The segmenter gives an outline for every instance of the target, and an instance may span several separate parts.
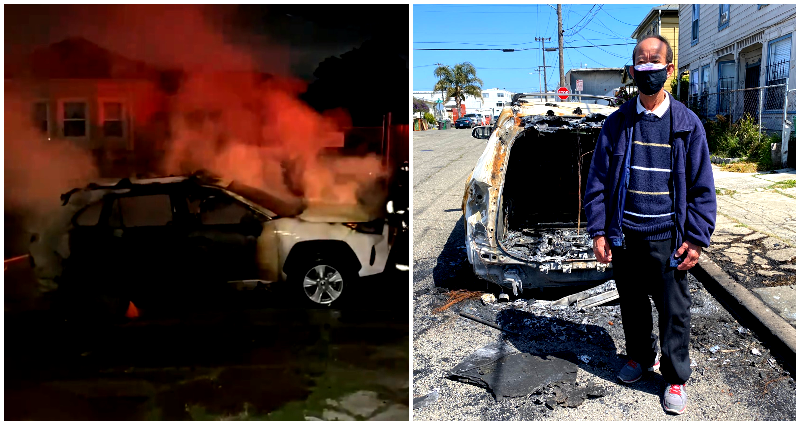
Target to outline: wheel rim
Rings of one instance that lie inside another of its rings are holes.
[[[308,270],[303,279],[303,288],[306,295],[312,302],[319,304],[326,305],[331,303],[340,297],[343,289],[343,279],[340,272],[333,267],[326,265],[318,265]]]

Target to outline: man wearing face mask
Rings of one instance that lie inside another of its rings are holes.
[[[678,414],[684,413],[687,403],[686,383],[690,375],[689,343],[690,333],[690,299],[687,271],[696,264],[703,248],[709,246],[716,219],[716,201],[713,178],[705,132],[697,116],[663,89],[666,79],[675,72],[672,50],[667,40],[660,36],[649,36],[638,43],[633,52],[634,66],[629,70],[639,90],[637,97],[628,101],[606,119],[594,152],[588,178],[584,201],[588,233],[592,236],[595,256],[600,263],[611,263],[618,290],[627,352],[630,359],[617,375],[622,382],[631,383],[640,379],[645,369],[652,371],[659,368],[667,384],[662,404],[666,411]],[[657,347],[659,339],[652,334],[653,324],[649,295],[658,311],[661,357],[659,362]]]

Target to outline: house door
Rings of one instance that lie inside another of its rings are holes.
[[[758,87],[760,79],[760,60],[759,62],[746,66],[745,79],[745,89]],[[744,112],[751,115],[753,118],[757,117],[759,90],[749,90],[745,92]]]

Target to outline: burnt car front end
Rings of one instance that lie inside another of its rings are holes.
[[[601,282],[611,279],[611,266],[597,262],[591,247],[591,239],[585,229],[586,219],[581,205],[594,146],[605,118],[617,108],[607,105],[611,99],[599,98],[601,105],[582,99],[578,102],[550,102],[527,95],[516,95],[512,107],[504,109],[494,127],[478,128],[473,132],[474,137],[488,138],[487,145],[466,185],[463,203],[465,222],[465,239],[468,258],[477,276],[512,290],[516,296],[524,289]]]

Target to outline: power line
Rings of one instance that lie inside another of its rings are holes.
[[[603,67],[607,67],[606,68],[609,66],[603,64],[598,61],[591,58],[590,58],[581,51],[579,50],[576,51],[591,61],[596,63]]]
[[[585,28],[584,31],[589,31],[608,36],[610,39],[621,40],[631,40],[631,38],[629,37],[625,37],[617,35],[614,35],[606,33],[589,28]]]
[[[450,41],[414,41],[414,43],[423,44],[450,44],[469,45],[492,46],[502,46],[499,44],[487,44],[476,42],[468,42],[456,41],[458,42]],[[534,44],[534,42],[523,42],[521,43],[505,43],[502,45],[508,45],[513,46]]]
[[[602,21],[598,21],[599,24],[603,27],[609,31],[613,34],[618,36],[622,38],[624,38],[624,36],[617,33],[612,30],[605,25]],[[629,36],[628,38],[630,38]]]
[[[428,65],[424,65],[414,66],[414,68],[429,67],[433,66],[437,66],[439,64],[432,64]]]
[[[592,5],[592,7],[577,23],[565,31],[565,32],[570,31],[579,25],[581,25],[580,24],[594,9],[595,5]]]
[[[625,59],[625,57],[617,55],[599,47],[600,46],[593,45],[590,41],[589,43],[594,47],[596,47],[602,51],[610,55],[623,59]],[[582,35],[579,34],[580,37],[583,38]]]
[[[638,26],[638,24],[632,24],[625,22],[622,21],[616,18],[605,10],[603,10],[604,13],[613,19],[623,24],[634,26]]]
[[[541,50],[541,47],[531,47],[527,48],[452,48],[416,48],[412,50],[429,51],[494,51],[513,52],[533,50]],[[594,47],[596,48],[614,46],[628,46],[637,44],[633,41],[626,43],[602,44],[597,45],[593,44],[586,46],[565,46],[564,49],[569,49],[590,48]],[[613,55],[613,53],[605,52],[608,53]],[[544,49],[550,49],[549,47]]]
[[[581,23],[588,15],[592,13],[594,6],[590,10],[585,17],[581,19],[578,23],[567,31],[572,31],[570,36],[580,32],[590,24],[602,9],[603,5],[598,5],[598,8],[588,19],[580,28],[573,31],[573,29],[581,24]],[[565,30],[565,37],[567,34]]]

